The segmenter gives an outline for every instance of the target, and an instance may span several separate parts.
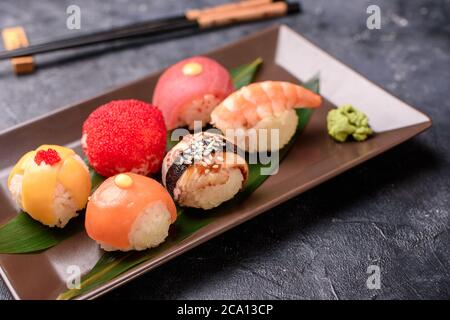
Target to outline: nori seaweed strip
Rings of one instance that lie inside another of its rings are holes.
[[[184,164],[179,164],[174,161],[175,162],[171,165],[166,174],[166,188],[173,199],[174,197],[174,192],[173,194],[177,182],[182,175],[187,169],[187,168],[192,165]]]

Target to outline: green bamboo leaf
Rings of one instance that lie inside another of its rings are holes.
[[[231,77],[232,77],[235,88],[237,90],[251,83],[252,82],[259,67],[263,62],[262,58],[259,57],[252,62],[248,64],[243,65],[230,70]]]
[[[27,214],[23,212],[19,212],[17,216],[12,219],[6,224],[0,227],[0,253],[5,254],[9,254],[28,253],[45,250],[54,246],[82,229],[82,218],[73,219],[79,221],[72,221],[67,227],[63,229],[46,227],[32,218]]]
[[[140,252],[130,252],[126,253],[116,252],[105,252],[101,258],[90,272],[83,276],[79,289],[71,289],[61,294],[57,299],[66,300],[74,298],[114,278],[136,266],[162,253],[173,245],[177,244],[205,226],[214,221],[214,212],[210,212],[206,215],[190,209],[186,209],[178,214],[178,218],[171,228],[170,233],[166,241],[157,248]],[[249,166],[249,179],[245,187],[240,196],[232,200],[228,205],[233,205],[234,201],[239,202],[257,189],[269,176],[260,174],[260,169],[269,165],[254,164]],[[299,121],[296,133],[287,146],[280,150],[280,161],[285,157],[297,138],[308,122],[313,112],[313,109],[297,109],[297,113],[299,117]],[[319,79],[316,77],[304,84],[305,87],[317,93],[319,89]]]

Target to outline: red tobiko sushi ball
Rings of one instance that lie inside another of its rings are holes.
[[[204,127],[210,120],[210,115],[213,109],[225,98],[234,91],[232,79],[229,72],[221,65],[217,62],[209,58],[200,56],[196,56],[181,61],[171,66],[162,74],[157,83],[153,96],[153,104],[159,108],[163,113],[166,125],[169,130],[179,127],[188,126],[192,129],[195,121],[201,121]]]
[[[138,174],[147,175],[159,171],[165,153],[167,132],[161,111],[157,108],[147,103],[136,100],[119,100],[110,102],[101,106],[91,113],[84,123],[82,131],[82,146],[91,166],[100,174],[107,177],[123,172],[133,172]]]

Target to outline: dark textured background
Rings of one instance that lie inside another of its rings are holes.
[[[313,299],[406,299],[450,299],[450,293],[450,189],[450,130],[449,126],[450,42],[450,1],[446,0],[386,0],[382,1],[342,0],[304,1],[304,15],[279,19],[374,81],[433,117],[433,127],[422,135],[218,237],[105,296],[110,299],[138,298],[165,299],[258,298]],[[19,77],[12,76],[8,62],[0,62],[0,130],[94,95],[106,89],[140,77],[187,56],[203,52],[232,41],[275,23],[271,21],[241,26],[193,37],[93,55],[86,49],[81,56],[74,52],[37,56],[39,71],[31,75]],[[82,27],[84,31],[180,12],[189,7],[199,7],[216,1],[140,0],[91,1],[87,0],[52,1],[2,0],[0,4],[0,28],[21,24],[26,27],[31,42],[56,35],[74,33],[65,28],[65,6],[76,3],[82,10]],[[370,31],[365,27],[366,9],[369,4],[379,4],[382,11],[382,30]],[[366,269],[371,263],[381,266],[381,290],[368,290],[365,283],[367,278]],[[0,279],[0,298],[11,299],[11,295]]]

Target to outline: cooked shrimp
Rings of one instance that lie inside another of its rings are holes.
[[[320,96],[300,86],[288,82],[272,81],[266,81],[246,86],[228,96],[222,103],[215,108],[211,114],[211,122],[232,141],[241,148],[250,152],[280,149],[289,142],[296,130],[298,122],[298,117],[294,108],[315,108],[321,106],[322,100]],[[239,135],[238,130],[244,131]]]
[[[292,109],[305,107],[312,108],[319,107],[323,101],[320,96],[300,86],[288,82],[276,81],[266,81],[264,82],[254,83],[244,87],[228,96],[223,102],[214,109],[211,115],[212,123],[216,125],[219,129],[224,128],[241,128],[246,129],[254,127],[257,123],[265,118],[272,116],[278,117],[284,112]]]

